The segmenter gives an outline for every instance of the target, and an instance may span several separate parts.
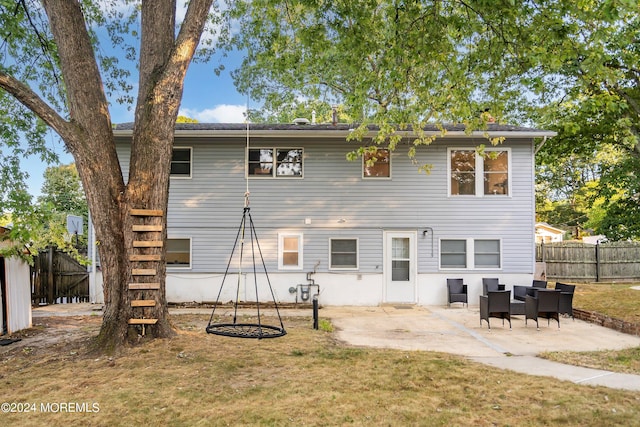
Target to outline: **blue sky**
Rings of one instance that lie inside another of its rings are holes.
[[[238,67],[242,60],[242,54],[234,53],[224,59],[225,70],[218,76],[213,72],[214,68],[218,63],[218,59],[214,58],[208,63],[192,63],[187,73],[181,106],[179,114],[204,122],[243,123],[247,102],[251,108],[256,106],[236,91],[231,76],[231,71]],[[28,158],[23,163],[23,167],[30,175],[28,183],[30,193],[35,196],[39,195],[44,180],[43,175],[47,165],[34,158]],[[111,107],[112,123],[121,123],[133,121],[133,111],[128,111],[126,107],[114,103]],[[58,140],[57,136],[52,134],[50,138],[50,147],[58,153],[62,164],[68,164],[74,161],[72,156],[65,152],[64,145]]]

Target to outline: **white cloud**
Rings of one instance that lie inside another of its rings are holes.
[[[199,122],[204,123],[245,123],[245,118],[246,106],[242,105],[234,105],[222,104],[215,107],[199,111],[192,109],[180,109],[179,115],[195,119]]]

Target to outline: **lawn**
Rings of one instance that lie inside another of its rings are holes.
[[[632,289],[633,286],[640,286],[638,283],[598,283],[596,284],[577,284],[574,297],[574,307],[584,310],[596,312],[633,323],[640,322],[640,290]],[[540,355],[545,358],[586,367],[640,375],[640,347],[616,351],[584,352],[547,352]]]
[[[125,350],[117,356],[93,356],[85,353],[87,339],[99,328],[100,318],[88,316],[65,319],[43,318],[28,334],[36,336],[58,336],[58,340],[43,340],[40,345],[25,345],[27,339],[0,353],[0,402],[14,402],[8,408],[15,411],[0,414],[0,424],[25,426],[116,425],[220,426],[231,425],[298,426],[374,425],[395,426],[426,425],[521,426],[564,425],[569,426],[640,425],[640,393],[579,385],[543,377],[534,377],[496,369],[451,355],[430,352],[353,348],[336,341],[327,324],[320,330],[313,330],[311,318],[284,318],[288,334],[281,338],[260,340],[229,338],[205,334],[204,328],[208,320],[207,315],[177,315],[172,317],[179,333],[174,339],[149,342]]]

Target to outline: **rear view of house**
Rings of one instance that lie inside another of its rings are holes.
[[[470,302],[475,303],[481,291],[482,277],[498,277],[506,284],[529,284],[534,274],[535,255],[534,142],[555,135],[548,131],[491,124],[486,132],[465,133],[462,126],[449,126],[445,134],[435,127],[426,129],[426,133],[439,136],[431,145],[417,147],[416,161],[432,166],[429,174],[421,173],[406,152],[413,139],[409,133],[392,153],[383,146],[358,161],[346,161],[346,153],[372,141],[346,142],[350,125],[279,124],[182,124],[176,126],[168,209],[167,276],[167,299],[171,302],[215,302],[245,206],[245,193],[249,190],[249,205],[273,290],[279,302],[303,302],[318,291],[323,305],[377,305],[382,303],[441,304],[447,303],[446,278],[463,278],[468,285]],[[123,170],[127,173],[132,127],[125,124],[115,130]],[[255,300],[251,271],[243,270],[240,281],[240,300]],[[100,276],[93,272],[92,295],[100,300]],[[492,147],[486,137],[505,137],[504,143]],[[235,291],[221,296],[222,301],[235,300]],[[371,126],[369,138],[378,130]],[[483,152],[477,147],[487,144]]]

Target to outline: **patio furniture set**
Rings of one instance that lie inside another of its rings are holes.
[[[546,318],[549,325],[551,319],[556,320],[559,329],[560,325],[559,318],[561,314],[573,317],[572,303],[575,286],[556,282],[555,289],[547,288],[547,281],[533,280],[532,286],[513,285],[513,299],[511,295],[512,291],[506,289],[505,285],[500,283],[498,278],[483,278],[483,294],[479,296],[480,316],[480,325],[484,319],[491,330],[490,317],[502,319],[503,324],[506,319],[511,330],[511,316],[525,315],[525,327],[529,319],[535,320],[537,329],[539,329],[538,318]],[[448,304],[457,303],[468,304],[468,286],[464,284],[463,279],[447,279],[448,299]]]

